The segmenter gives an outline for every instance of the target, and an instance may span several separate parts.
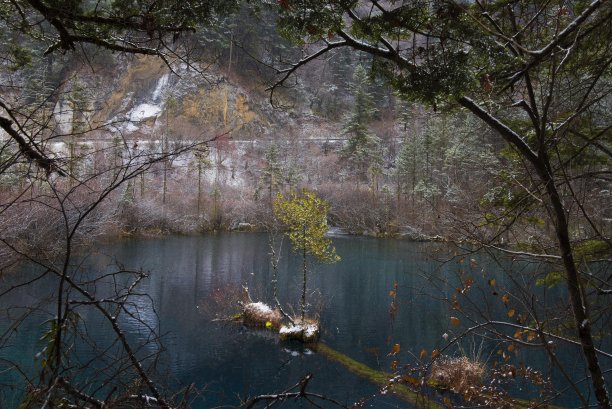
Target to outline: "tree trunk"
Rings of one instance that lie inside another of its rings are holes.
[[[304,323],[305,316],[306,302],[307,278],[306,249],[306,228],[304,225],[303,230],[303,284],[301,304],[301,322]]]
[[[601,408],[610,409],[610,401],[604,377],[599,363],[592,336],[588,301],[583,295],[579,277],[579,273],[574,260],[569,235],[568,223],[561,199],[550,175],[544,178],[548,196],[551,203],[554,217],[557,240],[566,275],[566,280],[575,322],[578,331],[578,335],[594,388],[597,399]]]
[[[592,337],[588,301],[583,295],[580,284],[579,273],[574,260],[573,253],[569,237],[569,227],[563,204],[555,184],[551,166],[545,151],[536,154],[526,142],[515,132],[483,109],[468,97],[461,97],[458,102],[482,120],[489,126],[500,134],[508,143],[516,148],[520,153],[535,169],[540,179],[544,184],[546,189],[546,194],[552,208],[551,218],[554,225],[557,242],[566,275],[566,282],[574,319],[585,360],[590,374],[596,397],[599,403],[600,408],[610,409],[610,401],[604,377],[597,356]]]
[[[201,161],[198,160],[198,181],[197,202],[197,216],[199,217],[201,213],[201,183],[202,169],[202,165]]]

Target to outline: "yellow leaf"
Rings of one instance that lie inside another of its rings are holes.
[[[423,359],[427,356],[428,352],[426,349],[422,349],[419,356],[421,358],[419,359]]]
[[[507,313],[508,317],[512,318],[515,314],[515,311],[512,307]]]
[[[460,319],[456,317],[450,317],[451,324],[454,326],[459,326],[460,324]]]
[[[391,290],[389,293],[389,296],[393,298],[397,297],[396,296],[396,292],[395,290]]]
[[[504,304],[508,304],[509,300],[509,296],[508,294],[504,294],[504,296],[502,296],[502,300]]]
[[[394,344],[393,349],[392,347],[392,352],[394,355],[400,352],[400,344]]]
[[[270,327],[271,329],[273,325],[272,322],[268,321],[265,322],[265,327],[269,329]]]
[[[496,284],[496,279],[490,279],[489,278],[488,283],[490,286],[495,286]]]

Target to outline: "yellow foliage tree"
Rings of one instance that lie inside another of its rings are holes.
[[[304,321],[306,307],[307,267],[307,260],[309,256],[320,262],[329,263],[337,262],[340,258],[336,253],[330,239],[324,237],[327,230],[327,213],[329,209],[329,204],[315,194],[303,189],[300,196],[293,192],[288,199],[279,193],[273,204],[273,210],[276,217],[287,229],[286,234],[291,241],[293,250],[302,255],[303,281],[301,304],[301,320]]]

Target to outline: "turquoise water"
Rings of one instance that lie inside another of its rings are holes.
[[[365,407],[409,407],[397,398],[379,395],[379,387],[312,349],[296,343],[282,343],[271,331],[247,329],[237,324],[218,320],[239,311],[237,303],[242,286],[247,286],[254,300],[271,300],[271,270],[267,234],[221,234],[194,237],[168,237],[144,240],[127,240],[103,247],[95,254],[84,259],[75,273],[89,278],[111,269],[110,265],[119,260],[125,268],[143,269],[151,275],[141,283],[140,291],[146,295],[129,307],[137,320],[124,313],[119,315],[119,323],[132,344],[147,344],[139,350],[140,357],[160,352],[159,379],[172,386],[194,384],[199,393],[193,402],[193,408],[207,408],[222,405],[235,406],[250,396],[281,391],[295,384],[308,373],[314,374],[309,389],[349,405],[365,397]],[[537,265],[496,262],[488,255],[478,253],[452,259],[458,250],[447,245],[354,237],[336,237],[333,241],[342,260],[338,264],[313,266],[309,279],[310,313],[320,315],[322,327],[321,341],[330,347],[376,370],[389,371],[394,360],[402,364],[416,364],[420,351],[441,348],[446,344],[444,333],[451,338],[463,330],[468,321],[447,301],[471,280],[471,304],[459,296],[463,309],[483,318],[507,317],[508,308],[495,293],[498,288],[512,289],[514,285],[502,269],[511,267],[522,277],[535,275],[540,269]],[[40,310],[27,320],[19,332],[2,345],[1,354],[34,369],[41,363],[33,358],[42,349],[40,323],[53,315],[53,310],[41,304]],[[287,309],[299,305],[301,282],[300,258],[289,251],[285,242],[279,267],[279,299]],[[50,278],[12,292],[0,300],[5,325],[20,311],[9,307],[32,305],[54,294],[56,282]],[[499,343],[468,336],[465,341],[447,351],[450,355],[463,354],[485,360],[489,366],[502,358],[495,353],[501,348]],[[80,308],[81,319],[99,349],[113,341],[112,333],[102,319],[90,309]],[[527,361],[529,365],[548,372],[549,364],[546,357],[534,351],[525,350],[511,353],[514,362]],[[4,379],[3,398],[7,403],[21,392],[17,376],[6,370],[0,379]],[[558,349],[558,356],[574,371],[582,371],[580,356],[574,348]],[[563,301],[563,293],[553,289],[540,292],[547,306]],[[149,342],[144,323],[162,334],[162,346]],[[76,342],[80,363],[95,355],[84,344]],[[525,396],[530,387],[516,383],[508,388],[518,396]],[[569,393],[556,400],[568,406],[577,405],[576,399]],[[283,407],[311,407],[304,401],[287,401]],[[116,283],[96,286],[95,290],[103,293]],[[451,324],[450,316],[460,316],[461,325],[456,327]],[[395,343],[401,346],[400,354],[390,356]],[[557,374],[551,373],[554,383],[564,384]],[[83,376],[91,376],[91,371],[83,370]],[[493,288],[489,281],[493,276],[496,280]],[[395,289],[395,300],[389,293]]]

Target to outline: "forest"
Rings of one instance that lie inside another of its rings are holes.
[[[196,302],[200,313],[223,309],[220,301],[248,297],[267,297],[274,315],[261,321],[264,328],[307,322],[310,313],[325,327],[325,296],[339,289],[321,288],[315,270],[331,271],[359,256],[335,253],[343,244],[328,237],[368,237],[373,243],[402,242],[427,245],[428,258],[439,257],[437,271],[444,272],[448,263],[459,266],[455,277],[430,276],[418,294],[444,306],[445,333],[433,345],[408,351],[390,340],[377,370],[369,367],[323,342],[315,352],[371,381],[381,397],[390,390],[410,407],[610,407],[612,256],[612,146],[610,118],[612,7],[609,1],[452,0],[261,0],[239,1],[16,0],[0,2],[0,315],[0,407],[199,408],[196,397],[206,396],[206,387],[190,380],[178,385],[164,381],[164,323],[155,306],[156,297],[140,288],[154,282],[155,267],[133,266],[113,254],[111,267],[96,260],[103,247],[179,237],[215,237],[229,232],[267,238],[262,255],[269,258],[272,293],[240,283]],[[272,383],[228,405],[251,407],[380,407],[356,394],[341,399],[317,391],[316,374],[300,373],[289,389]],[[396,279],[382,292],[390,320],[399,320],[396,310],[411,300],[401,280]],[[482,360],[464,353],[463,343],[476,340],[495,357]],[[281,294],[284,268],[296,270],[294,299]],[[22,332],[38,342],[35,352],[15,352]],[[541,357],[544,369],[537,371],[528,365],[530,353]],[[108,346],[91,327],[105,328]],[[488,272],[489,257],[502,276]]]

